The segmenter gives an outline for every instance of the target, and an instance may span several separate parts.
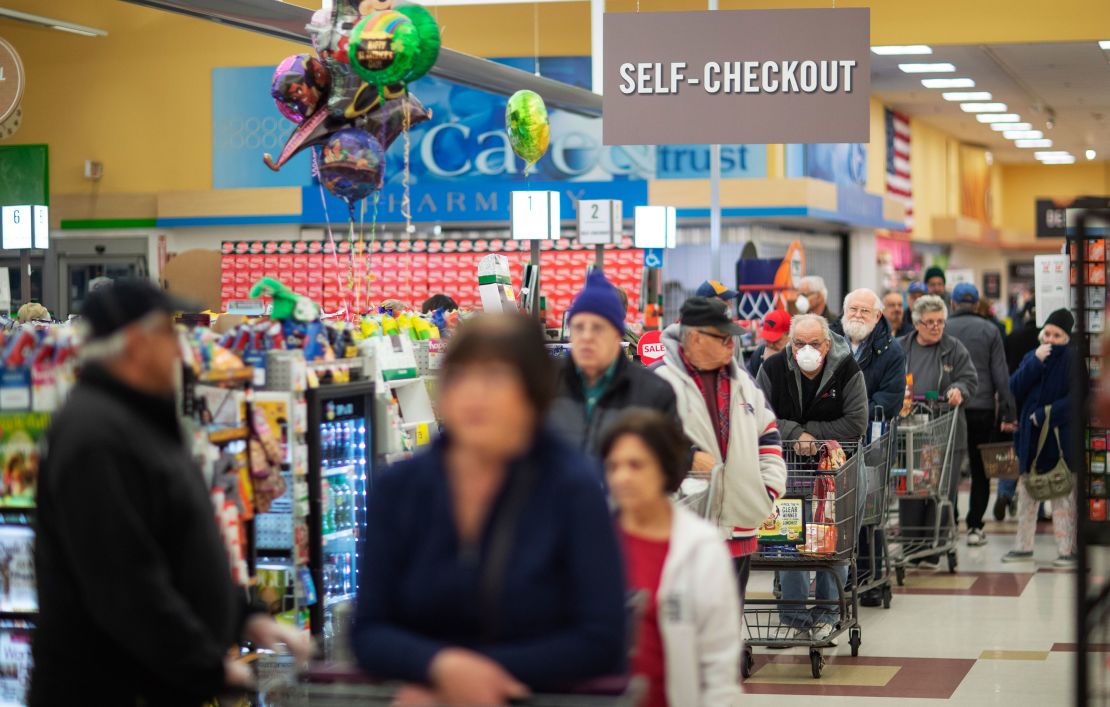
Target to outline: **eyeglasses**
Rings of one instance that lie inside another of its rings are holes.
[[[872,314],[876,310],[866,307],[852,306],[847,308],[847,313],[857,315],[864,315],[864,316]]]
[[[726,346],[734,344],[734,339],[731,335],[725,334],[716,334],[703,330],[697,330],[699,334],[717,340],[721,345]]]
[[[935,319],[933,320],[922,320],[918,322],[918,325],[929,329],[942,329],[945,324],[945,319]]]

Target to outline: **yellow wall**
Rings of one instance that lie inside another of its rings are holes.
[[[870,100],[870,134],[871,138],[867,153],[868,163],[866,189],[877,194],[886,194],[886,144],[885,109],[884,105],[875,99]]]
[[[911,119],[911,150],[914,209],[914,239],[933,240],[932,219],[937,216],[958,215],[959,198],[958,159],[959,141],[918,119]]]
[[[1037,198],[1068,198],[1085,195],[1101,196],[1110,194],[1110,161],[1094,161],[1067,165],[1015,164],[1002,166],[1001,227],[1014,230],[1031,240],[1035,231],[1035,202]]]

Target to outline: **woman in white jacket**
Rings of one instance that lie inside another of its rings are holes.
[[[740,694],[738,669],[741,646],[739,604],[730,555],[716,528],[692,513],[672,503],[671,497],[686,475],[687,442],[668,419],[656,411],[632,409],[612,424],[601,445],[610,494],[618,509],[618,530],[624,547],[629,589],[643,592],[648,596],[638,630],[631,671],[647,680],[648,696],[642,707],[730,707],[738,702]]]

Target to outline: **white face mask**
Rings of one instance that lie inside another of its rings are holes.
[[[806,345],[795,353],[796,360],[801,370],[807,373],[813,373],[819,369],[822,359],[822,355],[817,349],[810,345]]]
[[[795,307],[798,313],[803,314],[808,313],[810,306],[810,304],[807,296],[799,294],[795,301]]]

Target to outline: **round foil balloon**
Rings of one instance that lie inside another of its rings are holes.
[[[419,48],[420,39],[416,27],[409,18],[397,11],[389,10],[375,13],[364,18],[352,30],[348,49],[350,64],[365,81],[381,86],[403,81],[410,71]]]
[[[317,59],[307,54],[298,54],[287,57],[279,64],[274,73],[271,85],[271,94],[279,111],[292,122],[300,123],[315,112],[320,105],[330,86],[330,75],[325,66]]]
[[[406,81],[414,81],[425,75],[434,65],[438,57],[441,45],[440,31],[434,17],[421,5],[402,5],[397,11],[409,18],[415,28],[419,38],[419,45]]]
[[[323,148],[319,169],[320,180],[331,193],[352,205],[382,187],[385,161],[383,148],[378,139],[362,130],[347,128],[333,134]]]
[[[525,174],[546,153],[549,144],[550,128],[545,104],[539,95],[529,90],[521,90],[511,96],[506,107],[505,120],[511,146],[514,152],[526,161]]]

